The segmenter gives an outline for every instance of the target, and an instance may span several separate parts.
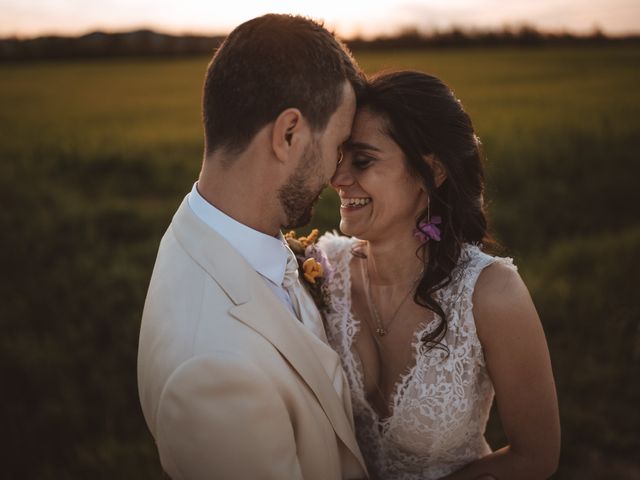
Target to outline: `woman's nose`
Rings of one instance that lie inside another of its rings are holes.
[[[337,190],[342,187],[349,186],[354,183],[354,178],[351,172],[351,162],[348,154],[345,154],[345,158],[338,166],[335,173],[331,179],[330,183],[333,188]]]

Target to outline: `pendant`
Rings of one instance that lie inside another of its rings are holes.
[[[380,327],[379,326],[376,330],[376,333],[381,337],[386,335],[387,333],[387,332],[384,328]]]

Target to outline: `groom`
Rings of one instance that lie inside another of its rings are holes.
[[[205,151],[200,178],[181,204],[161,242],[144,309],[139,343],[138,382],[143,413],[158,449],[163,468],[174,479],[314,479],[321,480],[366,478],[366,470],[354,436],[348,387],[337,356],[327,344],[319,313],[297,279],[296,261],[280,235],[280,227],[295,228],[309,222],[313,205],[333,174],[341,157],[341,146],[349,137],[362,75],[348,51],[323,26],[302,17],[269,14],[241,24],[228,37],[209,65],[203,92]]]

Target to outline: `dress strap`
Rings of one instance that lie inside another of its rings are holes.
[[[517,270],[511,258],[496,257],[483,252],[477,245],[464,244],[458,264],[452,273],[451,282],[437,293],[437,297],[447,317],[448,327],[451,332],[451,341],[455,342],[459,335],[454,334],[463,331],[471,336],[472,343],[480,345],[476,334],[475,321],[473,315],[473,295],[476,283],[482,271],[488,266],[499,262]]]
[[[470,301],[474,291],[476,283],[480,275],[485,268],[495,263],[501,263],[517,270],[512,258],[508,257],[499,257],[490,255],[482,251],[477,245],[465,244],[461,252],[461,256],[457,266],[453,272],[451,285],[457,297],[461,299],[466,298]]]

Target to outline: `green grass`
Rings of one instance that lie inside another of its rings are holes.
[[[158,242],[181,198],[188,192],[201,166],[200,90],[209,57],[0,64],[0,263],[4,268],[0,291],[0,360],[3,382],[3,418],[7,438],[5,474],[17,478],[161,478],[156,452],[138,406],[135,366],[140,315]],[[640,47],[564,48],[524,49],[456,49],[354,54],[368,72],[391,68],[419,69],[440,76],[459,96],[472,117],[487,157],[487,198],[496,235],[514,258],[531,290],[548,336],[560,399],[564,443],[559,478],[637,478],[640,422],[639,400],[640,335],[633,277],[640,264],[639,205],[640,97]],[[324,230],[337,227],[336,196],[327,190],[312,223]],[[504,440],[494,415],[488,432],[495,448]]]

